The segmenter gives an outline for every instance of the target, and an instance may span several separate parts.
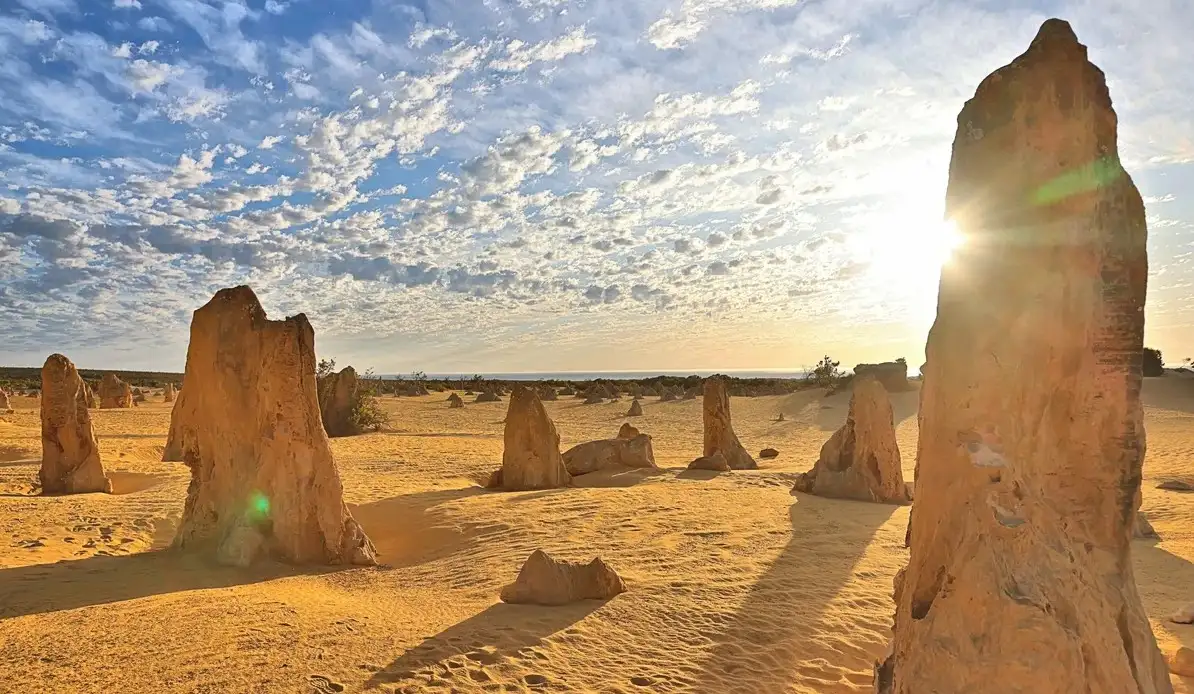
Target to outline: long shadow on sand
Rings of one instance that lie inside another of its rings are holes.
[[[865,666],[864,662],[837,663],[831,661],[844,656],[817,642],[830,604],[847,583],[878,529],[897,511],[895,506],[798,495],[790,509],[792,537],[775,561],[755,583],[703,662],[696,691],[787,691],[802,661],[820,662],[833,668]],[[801,672],[807,677],[832,681],[839,678],[831,672],[818,673],[815,668]]]
[[[404,567],[417,565],[456,553],[488,536],[506,530],[504,525],[458,522],[447,514],[440,506],[456,500],[486,493],[485,489],[475,486],[463,488],[428,491],[394,497],[362,505],[349,505],[350,511],[376,546],[379,561],[383,566]]]
[[[246,569],[217,566],[193,555],[165,550],[123,556],[94,556],[84,559],[0,569],[0,619],[73,609],[183,591],[208,589],[256,583],[292,575],[332,572],[337,567],[298,567],[268,562]]]
[[[385,668],[374,674],[364,687],[368,689],[419,676],[422,669],[429,669],[448,659],[462,654],[475,665],[492,665],[505,657],[514,658],[534,657],[528,651],[550,636],[580,621],[603,605],[604,601],[586,600],[565,606],[551,607],[497,603],[409,649]],[[436,667],[437,674],[443,674],[445,667]]]

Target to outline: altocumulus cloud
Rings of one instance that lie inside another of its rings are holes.
[[[78,350],[94,364],[181,368],[189,313],[221,286],[250,282],[273,313],[305,311],[339,357],[388,370],[586,368],[595,355],[577,331],[600,335],[605,353],[621,355],[620,367],[649,366],[662,349],[644,334],[697,355],[747,343],[742,326],[764,322],[791,337],[792,363],[802,360],[800,330],[816,319],[880,324],[932,301],[871,279],[870,260],[852,251],[887,206],[938,213],[955,114],[980,77],[1021,51],[1044,15],[1029,5],[996,12],[986,3],[901,2],[898,14],[885,1],[647,0],[630,12],[612,0],[543,3],[470,0],[426,12],[394,3],[328,4],[298,0],[127,0],[86,4],[62,0],[23,0],[0,9],[0,91],[0,311],[3,360],[37,364],[52,350]],[[1194,211],[1181,195],[1191,182],[1194,79],[1170,50],[1194,31],[1194,17],[1174,5],[1133,13],[1114,0],[1060,0],[1047,9],[1072,20],[1095,59],[1114,79],[1124,157],[1149,197],[1161,280],[1149,287],[1170,323],[1188,322],[1187,303],[1175,298],[1192,271],[1173,251],[1188,243]],[[121,342],[132,325],[160,346],[148,355]],[[867,290],[872,299],[840,309]],[[735,320],[709,322],[719,311]]]

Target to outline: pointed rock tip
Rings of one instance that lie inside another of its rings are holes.
[[[1039,47],[1056,46],[1068,44],[1073,45],[1080,45],[1077,37],[1071,26],[1067,21],[1057,18],[1050,18],[1043,23],[1032,43],[1032,47]]]

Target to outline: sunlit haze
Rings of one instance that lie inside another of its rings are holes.
[[[934,313],[939,270],[962,238],[943,215],[945,183],[957,113],[983,77],[1023,51],[1046,16],[1066,16],[1107,78],[1119,117],[1121,157],[1147,201],[1151,268],[1145,340],[1176,364],[1194,341],[1190,300],[1194,173],[1194,81],[1185,47],[1194,31],[1194,12],[1180,2],[1151,3],[1145,11],[1118,0],[989,3],[916,0],[784,0],[353,2],[302,0],[17,0],[0,9],[0,363],[35,366],[58,350],[82,367],[183,370],[190,313],[221,287],[250,284],[274,318],[305,311],[316,329],[318,354],[384,373],[797,369],[829,353],[845,364],[901,358],[919,366]]]

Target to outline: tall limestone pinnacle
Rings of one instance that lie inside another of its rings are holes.
[[[945,207],[966,241],[942,271],[936,320],[929,334],[921,402],[915,502],[910,521],[910,562],[895,580],[896,615],[891,653],[876,669],[876,687],[883,694],[924,694],[930,692],[1077,694],[1169,694],[1172,686],[1135,586],[1129,547],[1139,498],[1144,439],[1139,393],[1147,268],[1145,215],[1141,197],[1117,156],[1117,120],[1102,72],[1093,65],[1067,22],[1046,21],[1028,51],[984,80],[959,114]]]

